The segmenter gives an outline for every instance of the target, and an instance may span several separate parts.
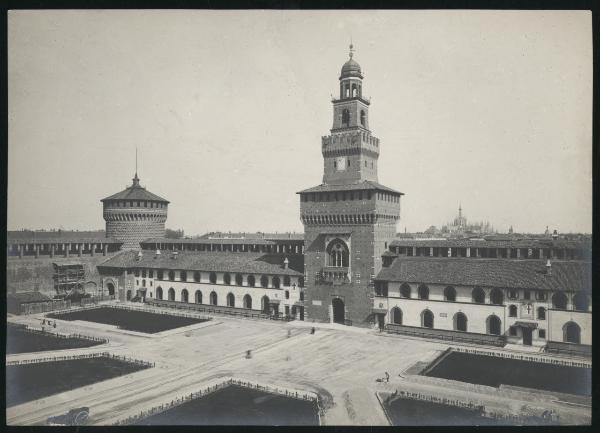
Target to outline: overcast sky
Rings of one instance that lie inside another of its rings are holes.
[[[301,231],[298,191],[322,183],[321,136],[328,135],[332,124],[331,94],[337,94],[340,68],[348,58],[348,46],[351,35],[364,75],[363,94],[371,97],[370,126],[380,141],[379,182],[404,193],[398,231],[421,231],[432,225],[441,226],[455,216],[460,201],[468,220],[488,220],[501,231],[542,232],[547,225],[560,231],[592,232],[592,37],[590,12],[392,11],[367,12],[229,11],[10,11],[8,19],[9,145],[8,228],[103,229],[101,199],[125,188],[135,172],[135,147],[139,149],[139,177],[148,190],[171,201],[166,227],[184,229],[187,235],[212,231]]]

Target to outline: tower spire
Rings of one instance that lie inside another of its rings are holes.
[[[138,165],[137,158],[138,160],[138,155],[137,146],[136,148],[135,169],[135,174],[133,179],[132,179],[134,187],[139,186],[139,179],[137,171]]]
[[[349,39],[351,39],[349,47],[349,57],[352,59],[354,51],[354,49],[352,39],[352,35],[351,38]]]

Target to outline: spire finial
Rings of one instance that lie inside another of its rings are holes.
[[[137,158],[138,154],[137,147],[136,148],[136,161],[135,159],[136,165],[135,174],[133,180],[132,178],[133,184],[133,186],[139,186],[139,180],[137,172]]]
[[[349,57],[351,58],[353,57],[354,47],[353,49],[352,34],[350,38],[351,40],[350,39],[349,52]]]

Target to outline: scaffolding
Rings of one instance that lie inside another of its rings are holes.
[[[84,283],[85,281],[85,272],[83,264],[79,263],[53,263],[54,271],[53,278],[54,284],[54,288],[56,292],[56,298],[65,299],[71,299],[85,297]]]

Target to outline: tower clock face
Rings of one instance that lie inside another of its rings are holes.
[[[338,171],[342,171],[346,170],[346,158],[344,157],[340,157],[336,158],[336,167]]]

